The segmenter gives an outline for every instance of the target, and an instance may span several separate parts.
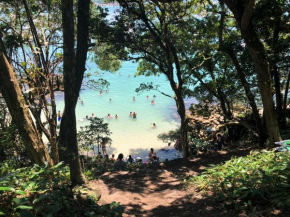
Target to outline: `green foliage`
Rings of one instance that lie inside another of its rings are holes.
[[[242,208],[250,208],[260,203],[265,203],[269,202],[272,205],[281,207],[290,205],[290,198],[289,194],[290,186],[290,155],[286,153],[277,153],[264,151],[262,152],[253,152],[249,155],[245,157],[233,158],[225,163],[217,166],[213,166],[202,173],[202,175],[190,178],[190,182],[194,183],[201,190],[212,191],[218,200],[232,202],[237,209]]]
[[[94,145],[97,144],[99,148],[99,146],[102,140],[106,140],[106,143],[111,143],[111,138],[109,137],[112,133],[110,131],[108,127],[108,123],[104,123],[104,119],[95,117],[90,119],[90,125],[83,127],[81,127],[81,129],[78,134],[78,140],[81,148],[87,151],[93,150]]]
[[[4,129],[0,130],[0,159],[14,159],[14,162],[20,164],[26,164],[29,163],[25,161],[27,161],[26,151],[17,129],[15,125],[11,124]]]
[[[176,139],[180,139],[181,133],[180,129],[175,129],[177,130],[172,130],[166,133],[162,133],[157,135],[158,139],[162,140],[164,142],[172,142],[178,140]]]
[[[91,198],[84,201],[76,197],[76,196],[70,187],[69,174],[69,168],[61,163],[53,167],[35,165],[31,167],[17,169],[0,179],[0,215],[11,216],[62,216],[121,216],[124,208],[118,203],[114,202],[111,204],[103,206],[98,206],[95,200]]]

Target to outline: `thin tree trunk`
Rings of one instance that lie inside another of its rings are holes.
[[[265,139],[265,134],[262,125],[260,116],[255,100],[253,93],[251,91],[249,84],[246,79],[246,77],[237,59],[237,58],[232,49],[229,48],[223,51],[228,54],[228,55],[231,59],[237,71],[237,73],[241,82],[242,86],[243,86],[248,100],[253,112],[254,118],[256,125],[256,129],[258,133],[259,137],[259,145],[262,147]]]
[[[2,94],[7,104],[10,113],[13,119],[13,121],[16,125],[22,138],[27,151],[30,158],[33,163],[39,164],[43,164],[46,162],[50,165],[54,165],[50,157],[47,149],[43,143],[41,138],[34,124],[29,112],[28,107],[23,96],[15,75],[12,69],[3,52],[0,49],[0,86]]]
[[[289,88],[290,74],[290,70],[288,76],[288,77],[285,87],[284,97],[283,104],[283,113],[286,114],[287,105],[288,93]]]
[[[76,106],[84,75],[87,56],[88,46],[89,31],[90,5],[90,0],[83,0],[78,2],[78,8],[77,41],[77,49],[75,65],[74,92],[74,108]],[[67,149],[65,145],[64,138],[66,129],[64,124],[67,116],[66,109],[63,113],[62,120],[60,126],[59,138],[58,139],[58,144],[60,148],[60,157],[62,161],[67,161],[66,154]]]
[[[70,168],[70,175],[72,186],[85,183],[84,177],[82,173],[78,155],[77,132],[76,127],[75,102],[75,88],[74,90],[75,82],[75,65],[74,42],[74,25],[73,4],[73,0],[62,0],[62,9],[63,31],[63,42],[64,58],[63,65],[64,81],[65,103],[65,108],[64,112],[66,116],[64,123],[65,131],[65,141],[67,149]]]

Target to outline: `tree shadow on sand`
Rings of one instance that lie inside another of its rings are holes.
[[[178,159],[159,164],[142,164],[139,166],[133,165],[128,167],[126,171],[118,171],[106,172],[100,177],[101,181],[108,189],[108,194],[103,196],[120,202],[126,207],[125,214],[139,216],[223,216],[236,216],[231,213],[226,215],[216,203],[211,197],[203,197],[201,193],[192,192],[190,195],[184,188],[183,181],[186,177],[200,174],[204,169],[212,164],[216,164],[223,163],[234,156],[243,156],[249,154],[252,148],[248,148],[233,152],[222,151],[216,152],[203,153],[189,159]],[[143,152],[149,153],[147,149],[142,150],[137,150]]]

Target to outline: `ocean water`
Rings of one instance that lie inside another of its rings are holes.
[[[116,73],[104,72],[98,69],[96,64],[89,62],[86,64],[91,72],[96,71],[100,72],[99,76],[111,83],[108,92],[103,91],[102,96],[99,92],[86,88],[82,89],[79,96],[84,103],[83,106],[79,101],[76,108],[77,126],[79,130],[81,126],[90,125],[88,120],[82,120],[87,116],[91,116],[94,112],[94,115],[100,118],[104,118],[105,122],[109,123],[109,128],[112,133],[111,138],[113,139],[111,146],[107,147],[107,152],[110,157],[112,153],[117,157],[118,153],[123,153],[126,159],[130,153],[133,158],[140,157],[147,162],[150,148],[154,148],[158,157],[162,160],[180,157],[182,154],[174,150],[173,145],[169,146],[157,138],[158,134],[177,129],[180,125],[179,122],[180,120],[176,110],[176,105],[173,99],[163,95],[156,91],[146,91],[138,95],[134,90],[142,83],[153,82],[154,85],[160,85],[160,91],[173,96],[173,92],[164,74],[157,77],[152,76],[148,77],[142,76],[134,77],[138,64],[130,62],[123,62],[120,70]],[[63,93],[57,93],[56,97],[57,101],[57,110],[63,111],[64,105]],[[112,19],[114,12],[118,7],[108,7],[110,12],[109,18]],[[129,112],[137,112],[136,120],[129,116]],[[195,100],[187,98],[186,103],[187,107]],[[154,98],[155,104],[153,105],[150,103]],[[114,118],[107,118],[109,113]],[[152,129],[153,122],[157,127]],[[117,113],[119,119],[114,119]],[[95,148],[97,154],[97,145]],[[135,96],[135,101],[132,100]]]
[[[92,114],[100,118],[104,118],[105,122],[109,123],[109,128],[112,133],[111,137],[113,141],[110,147],[106,147],[109,155],[113,154],[117,155],[122,152],[126,158],[130,154],[134,157],[141,157],[146,161],[150,148],[154,148],[161,159],[171,159],[181,155],[176,153],[172,145],[168,147],[168,144],[158,140],[157,135],[179,127],[179,117],[176,111],[175,101],[173,99],[163,95],[156,91],[146,91],[140,94],[135,93],[135,89],[142,83],[152,82],[157,85],[160,85],[160,90],[173,96],[173,92],[165,76],[153,77],[148,77],[142,76],[134,77],[137,67],[137,63],[127,62],[123,62],[122,67],[117,73],[103,72],[100,73],[102,78],[107,80],[110,84],[108,92],[103,91],[102,95],[97,91],[86,88],[82,89],[80,93],[80,97],[84,104],[79,101],[76,108],[77,126],[78,130],[82,126],[89,125],[90,120],[82,120],[87,116],[92,116]],[[63,93],[57,93],[56,97],[57,105],[57,110],[63,111],[64,105]],[[137,118],[130,117],[129,112],[137,112]],[[98,69],[94,63],[89,63],[91,70]],[[156,123],[156,128],[152,128],[152,123]],[[150,104],[152,100],[156,101],[154,105]],[[113,118],[107,118],[109,113]],[[115,117],[116,113],[118,116],[117,120]],[[132,100],[135,96],[135,101]],[[165,151],[160,149],[167,149]]]

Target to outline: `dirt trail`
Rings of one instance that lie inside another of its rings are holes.
[[[217,153],[203,154],[190,160],[178,159],[165,164],[155,165],[138,169],[133,172],[126,171],[108,172],[102,175],[99,180],[95,180],[92,184],[98,185],[102,193],[100,204],[106,204],[114,201],[119,202],[126,207],[123,216],[207,216],[211,217],[216,216],[233,216],[232,213],[227,213],[227,211],[218,207],[219,205],[215,203],[213,199],[209,197],[204,198],[200,192],[196,192],[194,187],[186,190],[182,184],[183,179],[189,175],[198,175],[207,165],[214,163],[220,163],[230,158],[231,155],[224,151]]]

